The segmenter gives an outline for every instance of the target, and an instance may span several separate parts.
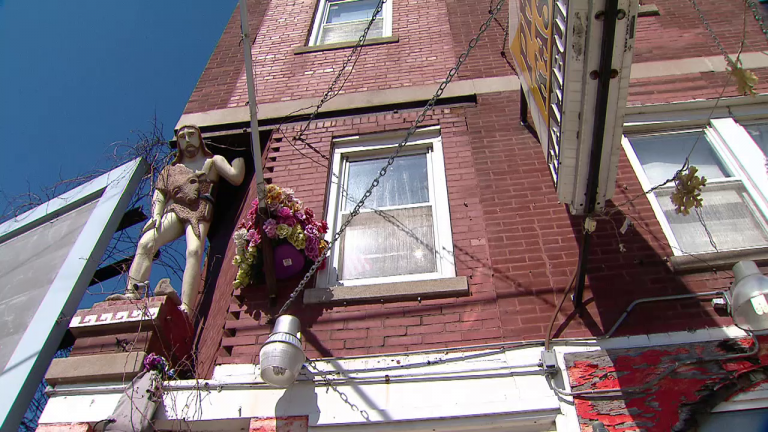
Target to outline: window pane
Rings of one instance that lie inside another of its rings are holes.
[[[695,148],[689,160],[690,164],[698,168],[698,174],[712,179],[717,178],[731,177],[719,159],[703,131],[629,138],[632,146],[649,180],[652,185],[660,184],[671,178],[682,165],[692,148]]]
[[[434,235],[432,206],[424,207],[361,213],[352,222],[341,237],[340,278],[342,280],[426,273],[432,273],[437,271],[434,247]]]
[[[755,218],[756,211],[753,202],[745,191],[739,185],[730,190],[707,190],[707,186],[702,193],[703,203],[701,210],[704,222],[712,235],[718,250],[724,250],[764,246],[768,245],[768,237],[761,225]],[[659,202],[669,223],[681,249],[687,253],[714,252],[715,250],[710,243],[706,231],[693,211],[687,216],[675,213],[675,209],[670,199],[669,192],[657,192]]]
[[[380,179],[379,185],[373,190],[373,194],[366,200],[366,208],[375,208],[406,205],[429,202],[429,190],[426,153],[412,156],[403,156],[396,158],[386,175]],[[352,209],[368,188],[387,160],[386,158],[349,162],[349,168],[347,185],[348,197],[344,203],[344,209]]]
[[[326,19],[326,23],[338,23],[359,20],[369,21],[373,12],[378,4],[378,0],[358,0],[354,1],[334,2],[328,2],[328,13]]]
[[[345,22],[337,24],[327,24],[322,27],[318,41],[318,45],[349,41],[354,41],[359,39],[367,25],[369,21],[355,21],[351,22]],[[383,37],[383,19],[379,16],[372,25],[366,38]]]
[[[758,146],[762,151],[764,155],[768,156],[768,124],[755,124],[751,125],[744,125],[744,127]]]

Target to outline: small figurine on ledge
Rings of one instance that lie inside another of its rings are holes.
[[[153,257],[160,247],[182,236],[186,235],[186,263],[182,281],[181,310],[190,314],[200,276],[204,244],[212,218],[215,186],[222,177],[236,187],[244,181],[245,165],[243,158],[236,158],[231,164],[222,156],[213,154],[207,149],[198,126],[187,125],[180,128],[177,133],[177,152],[175,160],[159,174],[152,201],[152,217],[144,226],[135,257],[128,272],[128,284],[125,294],[117,294],[107,297],[107,301],[138,299],[147,292]]]

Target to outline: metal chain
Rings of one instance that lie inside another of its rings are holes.
[[[718,37],[703,14],[703,13],[696,2],[696,0],[689,0],[689,1],[697,12],[706,29],[714,41],[718,48],[721,52],[727,64],[732,67],[736,67],[734,63],[729,56],[726,51]]]
[[[754,18],[760,26],[762,32],[768,41],[768,28],[767,28],[762,15],[759,11],[758,6],[753,0],[745,0],[746,5],[751,9]]]
[[[339,91],[351,74],[352,70],[349,73],[339,89],[334,93],[335,88],[341,79],[349,64],[362,47],[373,24],[377,17],[383,9],[383,4],[388,0],[379,0],[366,27],[353,48],[342,64],[340,69],[310,116],[307,122],[301,128],[298,134],[294,138],[295,141],[300,141],[305,145],[325,159],[329,159],[329,157],[304,140],[303,136],[306,132],[318,114],[323,105],[337,95]],[[352,68],[354,70],[354,63]]]
[[[284,314],[295,299],[309,281],[312,276],[320,266],[328,253],[363,207],[367,199],[372,195],[373,191],[379,184],[380,180],[387,172],[418,127],[426,118],[428,112],[433,109],[437,99],[441,97],[446,88],[452,80],[477,44],[481,36],[485,33],[504,4],[505,0],[499,0],[489,17],[480,27],[477,35],[470,40],[466,51],[460,54],[454,67],[449,70],[446,77],[434,94],[424,107],[422,111],[407,132],[405,137],[397,146],[359,201],[335,234],[322,254],[312,266],[280,310],[278,315]]]

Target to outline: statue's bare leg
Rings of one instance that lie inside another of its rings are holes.
[[[186,256],[186,264],[182,282],[182,303],[181,308],[190,315],[196,298],[201,279],[201,266],[204,249],[205,241],[210,224],[209,222],[199,222],[200,239],[197,237],[190,225],[186,225],[186,239],[187,243]]]
[[[149,280],[153,258],[158,249],[164,245],[180,237],[184,231],[184,224],[175,213],[169,212],[164,215],[160,221],[158,229],[152,229],[143,234],[138,244],[135,257],[131,265],[128,275],[128,286],[126,292],[129,293],[133,290],[133,284],[143,283]]]

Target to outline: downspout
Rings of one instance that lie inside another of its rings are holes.
[[[598,86],[596,94],[596,101],[592,143],[587,180],[587,199],[584,235],[579,256],[577,285],[572,300],[576,309],[580,309],[583,305],[583,294],[586,278],[590,241],[593,228],[589,226],[596,204],[599,185],[599,177],[604,138],[609,92],[612,75],[613,46],[615,41],[616,23],[618,16],[618,0],[606,0],[605,9],[602,19],[604,23],[602,35],[601,53],[598,74]],[[599,19],[600,11],[594,18]]]

